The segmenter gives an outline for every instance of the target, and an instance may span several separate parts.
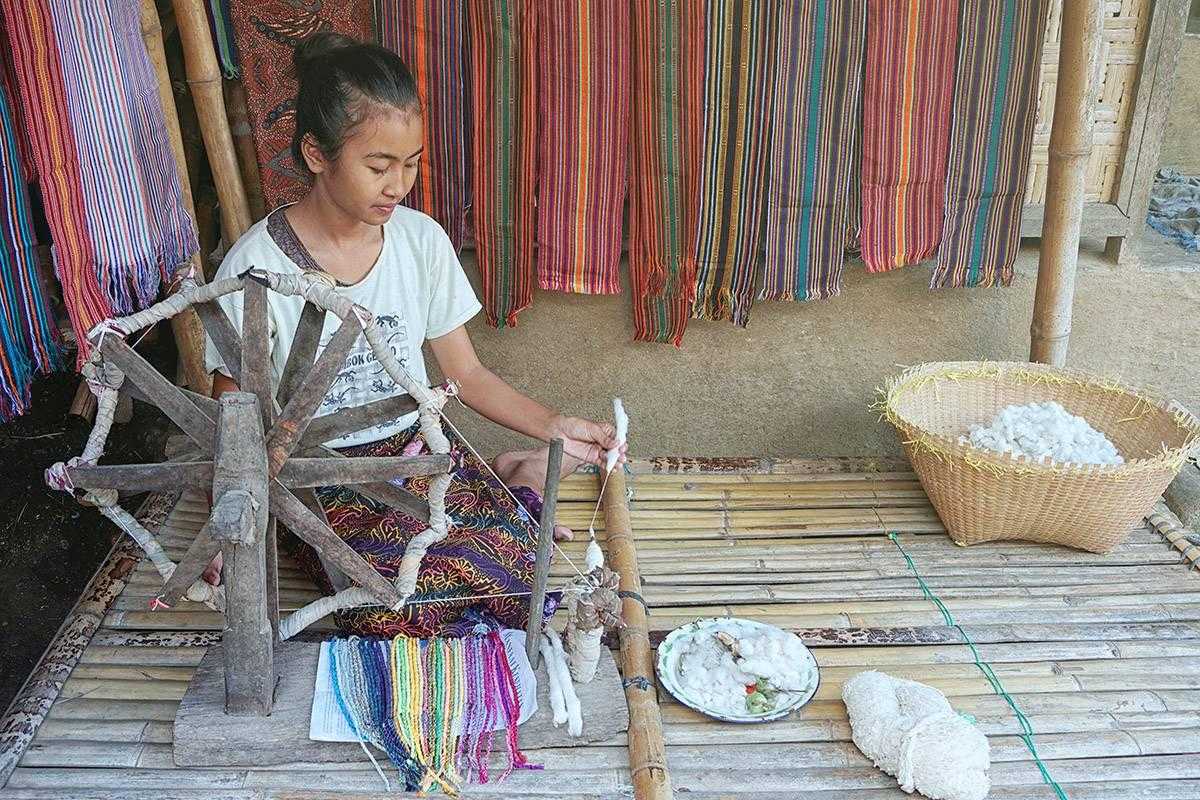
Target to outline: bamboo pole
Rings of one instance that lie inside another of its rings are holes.
[[[156,73],[163,115],[179,178],[182,199],[186,209],[195,221],[196,214],[176,106],[164,49],[161,24],[155,0],[142,0],[140,8],[141,29],[148,55]],[[196,313],[190,308],[170,319],[186,384],[194,391],[207,395],[211,393],[211,379],[204,365],[204,352],[205,334]],[[200,284],[205,280],[201,262],[201,254],[197,251],[187,264]]]
[[[255,220],[260,219],[265,215],[266,211],[256,150],[254,141],[252,124],[249,117],[247,96],[243,82],[239,80],[230,80],[225,83],[226,95],[226,107],[231,130],[252,215]]]
[[[623,469],[618,468],[610,474],[602,499],[608,562],[620,577],[620,593],[623,600],[622,618],[626,624],[619,631],[621,669],[629,711],[629,727],[627,737],[628,756],[636,800],[664,800],[674,796],[667,764],[661,717],[655,687],[653,658],[646,617],[647,611],[641,597],[642,586],[626,497],[626,482]]]
[[[227,242],[236,241],[252,224],[251,213],[226,112],[221,73],[214,48],[203,0],[172,0],[184,50],[187,75],[220,204],[223,235]]]
[[[1050,139],[1045,210],[1031,332],[1030,360],[1060,366],[1065,363],[1068,348],[1084,196],[1085,171],[1091,154],[1102,28],[1101,0],[1063,0],[1061,39],[1054,113]]]

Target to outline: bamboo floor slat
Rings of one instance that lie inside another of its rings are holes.
[[[1051,797],[1020,737],[1017,720],[974,665],[970,651],[920,592],[886,532],[893,530],[1030,720],[1049,770],[1075,800],[1200,798],[1200,575],[1181,556],[1177,526],[1143,527],[1107,556],[1008,541],[961,549],[948,540],[913,475],[894,462],[847,459],[789,462],[653,459],[632,464],[630,507],[652,642],[697,616],[731,614],[772,622],[797,632],[811,646],[823,673],[818,694],[802,711],[774,724],[743,726],[720,725],[659,694],[668,761],[675,791],[694,800],[772,796],[814,800],[889,800],[907,797],[855,749],[840,696],[842,682],[863,669],[880,669],[937,686],[990,737],[994,800]],[[177,769],[172,761],[172,724],[177,705],[206,647],[219,639],[220,617],[190,603],[152,613],[147,606],[161,582],[144,561],[133,568],[71,672],[0,795],[18,800],[65,797],[248,800],[383,796],[381,783],[366,758],[343,764],[293,764],[267,769]],[[631,796],[625,735],[585,747],[529,751],[543,771],[515,773],[505,784],[470,788],[469,797],[623,798]],[[158,532],[169,556],[180,557],[206,515],[196,498],[184,498]],[[595,476],[575,475],[562,484],[560,521],[585,531],[597,498]],[[281,608],[291,610],[318,595],[294,564],[280,563]],[[574,575],[561,556],[552,568],[552,583]],[[582,562],[583,541],[562,546],[571,561]]]

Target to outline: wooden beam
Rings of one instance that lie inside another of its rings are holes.
[[[173,88],[166,60],[161,24],[155,0],[140,0],[140,19],[142,34],[149,58],[156,74],[161,107],[169,141],[176,164],[182,199],[185,208],[195,221],[196,214]],[[205,340],[199,319],[193,310],[186,309],[171,318],[171,324],[181,362],[188,386],[200,393],[207,394],[211,393],[211,378],[205,368],[204,353]],[[205,277],[200,252],[195,252],[188,263],[197,282],[204,283]]]
[[[213,539],[207,523],[197,534],[158,596],[161,601],[168,606],[173,606],[183,598],[188,590],[202,575],[205,570],[222,548],[222,543]]]
[[[328,344],[299,388],[284,407],[267,439],[268,455],[271,477],[277,475],[285,462],[295,449],[312,420],[313,415],[345,364],[347,356],[362,332],[361,324],[352,316],[343,322]]]
[[[212,340],[216,349],[225,363],[225,367],[233,381],[240,384],[242,339],[217,300],[195,304],[193,307],[207,334]]]
[[[527,655],[534,669],[538,668],[540,661],[540,643],[544,622],[544,605],[553,545],[553,533],[561,471],[563,440],[555,437],[550,444],[542,510],[539,524],[535,565],[526,634]]]
[[[623,598],[622,618],[625,625],[619,629],[619,660],[630,718],[627,740],[630,767],[636,800],[671,800],[673,793],[667,764],[661,714],[657,701],[653,654],[647,632],[647,610],[642,599],[642,584],[627,502],[625,473],[619,465],[609,476],[601,499],[605,523],[605,540],[608,564],[620,577],[620,593]]]
[[[223,97],[222,77],[210,31],[204,0],[173,0],[174,7],[184,52],[187,76],[220,204],[223,238],[230,243],[236,241],[252,224],[247,195],[238,164]]]
[[[211,419],[215,419],[218,413],[218,404],[216,400],[208,396],[202,395],[180,387],[179,390],[182,395],[193,403],[203,414]],[[122,391],[127,393],[134,399],[147,403],[153,404],[153,400],[144,392],[127,380],[122,385]]]
[[[276,641],[267,606],[266,535],[268,516],[267,461],[264,430],[258,398],[250,392],[238,391],[221,395],[213,485],[214,507],[207,527],[212,538],[223,545],[226,600],[224,622],[226,709],[228,714],[266,716],[271,712],[276,681],[273,650]]]
[[[346,435],[360,431],[398,418],[417,410],[418,406],[415,400],[406,393],[378,400],[359,406],[344,408],[330,414],[315,417],[310,424],[299,445],[300,449],[318,446]]]
[[[293,493],[305,506],[311,512],[325,525],[329,526],[327,515],[314,490],[309,488],[293,489]],[[332,564],[328,559],[318,553],[321,565],[335,592],[348,588],[351,584],[349,578]]]
[[[97,348],[106,359],[110,360],[126,374],[126,380],[130,381],[153,403],[185,433],[196,442],[205,453],[213,453],[215,433],[215,422],[203,412],[177,387],[164,377],[147,361],[116,335],[102,336]]]
[[[1085,189],[1085,175],[1092,148],[1096,95],[1101,64],[1101,36],[1103,24],[1100,0],[1063,0],[1061,43],[1053,122],[1050,136],[1046,199],[1031,335],[1030,360],[1063,366],[1067,356]]]
[[[429,519],[428,502],[390,483],[378,482],[355,485],[354,490],[365,497],[381,504],[392,507],[424,523],[428,523]],[[301,452],[303,456],[313,457],[348,458],[346,455],[332,448],[322,446]]]
[[[389,481],[396,478],[440,474],[444,474],[452,468],[452,458],[448,455],[337,458],[309,458],[293,457],[286,462],[278,477],[280,483],[289,488],[298,488],[348,485]]]
[[[346,575],[367,590],[382,604],[390,608],[400,605],[401,598],[391,583],[316,516],[289,490],[277,480],[272,480],[270,487],[271,506],[280,521],[297,536],[312,546]]]
[[[286,405],[304,381],[312,368],[325,323],[327,312],[310,302],[305,302],[289,351],[279,386],[277,396],[280,403]]]
[[[247,94],[242,80],[226,80],[225,85],[226,112],[235,146],[252,218],[256,220],[261,219],[266,213],[265,201],[262,190],[261,177],[253,134],[253,128],[249,116]]]
[[[208,488],[212,483],[214,466],[212,461],[196,461],[192,462],[168,462],[152,464],[78,466],[66,468],[75,487],[85,489],[114,489],[136,491],[176,491],[182,488]]]

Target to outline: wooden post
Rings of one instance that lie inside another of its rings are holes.
[[[556,438],[550,442],[546,479],[543,496],[543,504],[540,518],[534,577],[530,599],[526,636],[527,654],[534,669],[538,668],[540,657],[539,642],[543,628],[543,612],[553,545],[553,533],[561,472],[564,440]]]
[[[208,530],[214,540],[221,542],[224,555],[224,581],[226,588],[226,608],[223,635],[227,713],[264,716],[271,712],[276,681],[274,667],[274,636],[268,609],[266,562],[267,528],[269,506],[265,438],[258,400],[253,393],[237,391],[224,393],[219,400],[219,420],[217,425],[213,487],[214,506]]]
[[[250,208],[237,157],[224,102],[221,71],[217,60],[203,0],[173,0],[185,58],[188,82],[191,89],[204,142],[220,203],[223,238],[232,244],[252,225]]]
[[[1092,134],[1098,78],[1102,24],[1100,0],[1063,0],[1061,43],[1054,113],[1049,148],[1046,201],[1031,333],[1030,360],[1060,366],[1065,363],[1071,326],[1071,318],[1084,195],[1085,172],[1092,148]]]
[[[622,617],[625,625],[619,629],[620,665],[629,713],[627,743],[631,774],[636,800],[666,800],[674,795],[667,766],[661,716],[657,701],[653,654],[649,638],[636,547],[634,542],[626,496],[626,481],[623,469],[619,466],[608,477],[605,491],[601,500],[605,519],[605,542],[609,566],[618,573],[620,594],[623,599]]]
[[[160,18],[154,0],[141,0],[140,13],[141,28],[148,55],[156,73],[163,115],[176,166],[184,206],[195,221],[196,214],[176,106],[164,49]],[[204,365],[204,331],[194,311],[188,309],[170,319],[186,383],[194,391],[207,395],[211,393],[211,379]],[[188,263],[199,283],[203,283],[205,278],[200,255],[197,251]]]

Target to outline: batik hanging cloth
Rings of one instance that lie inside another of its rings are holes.
[[[466,11],[468,39],[471,116],[469,173],[471,230],[476,244],[476,263],[482,279],[483,303],[488,324],[494,327],[515,326],[518,314],[531,304],[534,278],[535,192],[538,173],[537,154],[537,15],[536,0],[468,0]]]
[[[252,124],[264,199],[268,210],[299,199],[307,190],[309,179],[305,170],[294,162],[291,147],[295,126],[295,99],[298,87],[293,68],[293,51],[297,44],[312,34],[322,31],[334,31],[361,41],[373,41],[373,16],[371,0],[339,0],[335,2],[296,2],[292,0],[230,0],[230,12],[246,90],[248,114]]]
[[[962,0],[959,27],[959,41],[946,181],[945,220],[931,287],[1008,285],[1019,244],[1022,203],[1025,192],[1033,131],[1048,0]]]
[[[189,260],[198,247],[194,224],[184,207],[175,160],[168,139],[155,74],[142,39],[138,4],[129,0],[98,4],[72,0],[1,0],[10,37],[22,112],[31,138],[54,248],[56,271],[63,285],[64,300],[77,335],[80,363],[89,353],[85,333],[110,316],[130,313],[155,301],[163,276]]]
[[[839,293],[845,251],[855,225],[858,187],[851,181],[859,155],[858,138],[864,48],[865,8],[862,0],[789,0],[774,5],[777,16],[772,40],[775,90],[771,104],[769,157],[766,164],[769,185],[765,208],[765,265],[760,299],[802,300],[828,298]]]
[[[57,368],[60,351],[57,332],[38,279],[39,266],[28,190],[20,158],[20,133],[13,112],[8,76],[4,73],[0,91],[0,423],[25,412],[30,402],[30,387],[35,373],[45,374]]]
[[[947,164],[957,49],[958,0],[869,0],[863,106],[861,254],[869,272],[881,272],[925,260],[935,253],[942,234]]]
[[[629,202],[629,265],[636,341],[669,342],[680,347],[695,294],[694,257],[687,257],[694,247],[697,204],[695,186],[698,175],[699,117],[703,68],[704,0],[651,0],[633,5],[631,23],[631,72],[632,88]]]
[[[403,203],[433,217],[446,230],[456,250],[461,248],[465,238],[466,190],[466,152],[467,127],[464,77],[465,9],[461,3],[438,0],[376,0],[376,23],[380,43],[398,54],[413,74],[422,103],[424,149],[415,184]]]
[[[619,270],[628,159],[630,88],[630,5],[609,0],[538,0],[538,155],[540,163],[537,194],[537,266],[540,288],[592,294],[615,294],[621,292]]]
[[[763,239],[762,212],[767,193],[766,168],[770,126],[768,118],[776,82],[771,57],[778,49],[773,40],[774,5],[753,0],[705,0],[703,15],[705,22],[700,162],[694,272],[697,286],[692,316],[712,320],[731,319],[736,325],[747,325]]]

